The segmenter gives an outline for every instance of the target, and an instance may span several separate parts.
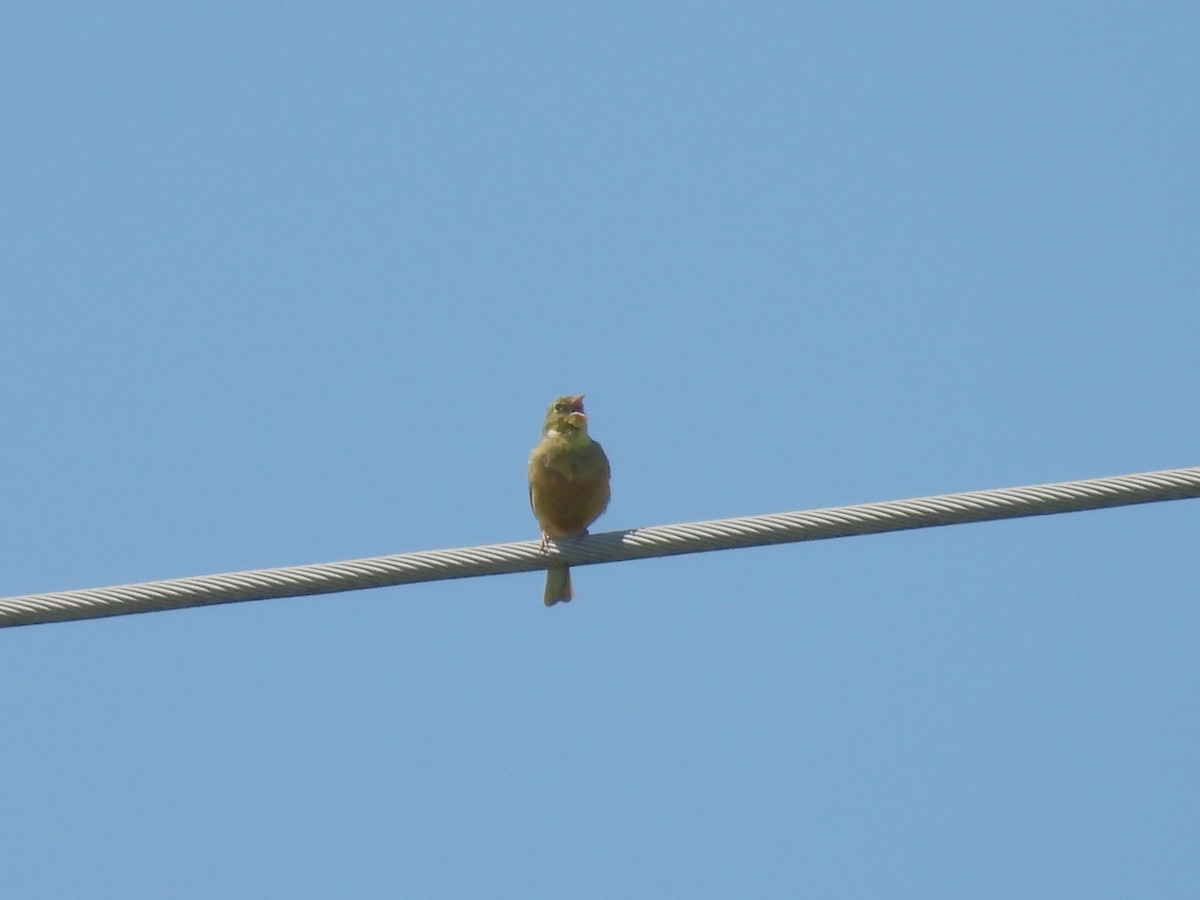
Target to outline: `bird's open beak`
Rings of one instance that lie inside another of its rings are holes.
[[[584,395],[579,395],[571,398],[569,418],[574,426],[581,427],[586,421],[586,416],[583,410],[583,403]]]

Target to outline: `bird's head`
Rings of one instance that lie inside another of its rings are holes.
[[[548,409],[543,429],[543,434],[554,432],[567,436],[587,433],[586,415],[583,411],[583,395],[558,397],[551,403]]]

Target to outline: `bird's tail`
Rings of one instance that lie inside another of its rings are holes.
[[[573,595],[569,567],[554,567],[548,569],[543,601],[546,606],[551,606],[560,601],[569,602]]]

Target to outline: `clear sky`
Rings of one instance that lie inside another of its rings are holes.
[[[1200,11],[1196,3],[972,3],[68,4],[17,0],[0,13],[0,335],[1,594],[9,595],[534,538],[524,467],[551,397],[586,391],[592,430],[613,460],[613,503],[596,531],[1200,465],[1196,358],[1200,321]],[[1200,890],[1198,501],[576,569],[576,602],[545,610],[536,573],[0,631],[0,813],[5,893],[34,897],[1195,897]]]

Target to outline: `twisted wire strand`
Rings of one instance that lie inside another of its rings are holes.
[[[545,553],[537,540],[401,554],[344,561],[201,576],[124,585],[0,598],[0,628],[246,601],[337,592],[438,580],[533,571],[555,564],[583,565],[986,521],[1200,497],[1200,467],[1194,467],[1021,487],[995,489],[866,504],[616,531],[553,542]]]

